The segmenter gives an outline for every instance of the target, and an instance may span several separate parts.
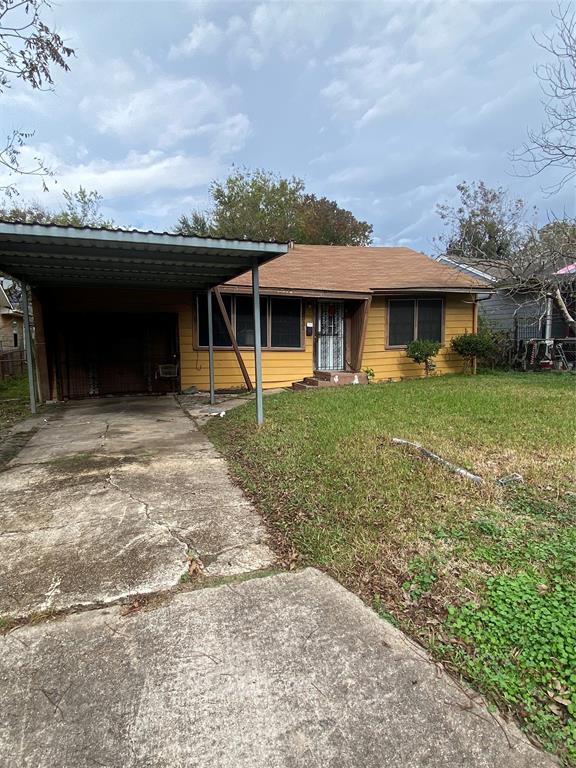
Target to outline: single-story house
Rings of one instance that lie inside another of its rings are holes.
[[[242,388],[247,381],[259,380],[264,388],[285,387],[321,371],[332,377],[372,369],[376,381],[423,375],[423,368],[406,358],[405,345],[415,338],[435,339],[443,344],[438,360],[437,373],[461,372],[464,362],[449,349],[452,336],[477,330],[477,292],[488,290],[484,281],[404,247],[334,247],[222,240],[132,230],[64,227],[49,225],[0,223],[0,269],[28,285],[33,312],[38,389],[41,400],[210,388],[210,355],[215,388]],[[259,302],[261,356],[253,320]],[[261,360],[261,377],[255,367]]]
[[[319,371],[340,373],[373,370],[376,382],[424,375],[423,367],[411,361],[405,354],[406,344],[416,338],[434,339],[443,345],[437,360],[437,373],[462,372],[463,360],[450,350],[449,342],[454,335],[476,331],[476,292],[487,284],[442,265],[425,255],[404,247],[319,246],[293,244],[285,255],[263,266],[260,271],[263,353],[263,378],[265,387],[286,387]],[[222,285],[220,291],[241,348],[248,352],[251,347],[248,313],[250,288],[250,276],[242,275]],[[242,385],[242,378],[224,326],[215,308],[216,386],[229,388]],[[201,296],[193,313],[194,368],[191,372],[191,383],[204,390],[207,384],[205,301]],[[248,353],[245,359],[251,373],[251,358]]]

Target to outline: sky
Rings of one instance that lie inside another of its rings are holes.
[[[549,214],[574,213],[574,187],[553,195],[546,191],[559,179],[555,172],[529,179],[511,161],[510,152],[522,145],[529,127],[536,128],[542,120],[541,94],[534,67],[547,59],[534,40],[553,27],[551,2],[364,2],[359,0],[239,2],[111,1],[59,0],[47,19],[76,51],[69,73],[57,73],[54,92],[34,92],[19,84],[0,97],[0,130],[35,129],[27,154],[41,156],[57,173],[46,194],[37,178],[24,178],[17,182],[23,199],[35,198],[45,205],[58,205],[62,189],[93,188],[104,197],[104,211],[122,225],[155,230],[171,229],[181,213],[207,207],[210,180],[225,178],[232,165],[264,169],[304,179],[308,191],[327,196],[374,226],[374,243],[404,245],[432,254],[434,237],[443,229],[435,205],[455,200],[457,183],[481,179],[537,206],[543,222]]]

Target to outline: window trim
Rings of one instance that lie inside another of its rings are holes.
[[[444,347],[445,339],[445,301],[444,297],[416,296],[408,296],[404,297],[396,296],[387,299],[386,326],[386,350],[405,350],[408,344],[398,345],[394,345],[390,344],[390,315],[391,305],[393,301],[412,301],[414,304],[414,315],[413,340],[418,340],[418,306],[420,301],[432,300],[440,302],[441,308],[441,317],[440,344]]]
[[[302,297],[298,296],[279,296],[271,294],[261,294],[259,297],[267,302],[266,314],[266,323],[268,344],[262,347],[262,351],[301,352],[306,350],[304,333],[305,319],[304,303]],[[271,299],[276,298],[286,298],[297,299],[300,304],[300,346],[284,347],[271,346],[272,315],[271,310]],[[200,295],[198,294],[195,301],[195,312],[194,349],[198,351],[205,351],[210,348],[206,345],[201,345],[199,339],[200,330],[199,319],[199,305]],[[222,297],[230,297],[231,301],[231,305],[230,322],[235,333],[236,333],[236,301],[237,295],[230,293],[223,293]],[[215,344],[213,349],[221,351],[233,351],[232,345],[220,346]],[[253,351],[255,346],[237,345],[241,351]],[[252,298],[252,294],[237,294],[243,297]]]

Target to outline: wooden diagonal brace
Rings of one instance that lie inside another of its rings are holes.
[[[248,390],[252,392],[254,388],[249,375],[236,340],[236,336],[232,327],[230,319],[222,298],[219,287],[216,287],[212,290],[215,296],[234,350],[241,371]]]

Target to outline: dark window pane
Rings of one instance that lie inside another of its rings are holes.
[[[271,298],[271,347],[294,347],[299,348],[301,345],[301,303],[300,299],[288,298]]]
[[[442,341],[442,301],[432,299],[428,300],[418,300],[418,327],[417,338],[440,342]]]
[[[389,305],[389,332],[388,337],[390,346],[399,346],[409,344],[414,338],[414,316],[415,302],[412,300],[390,300]]]
[[[238,346],[254,347],[253,300],[251,296],[236,296],[236,333]],[[267,298],[260,297],[260,314],[262,346],[267,346],[267,327],[266,316]]]
[[[231,343],[224,322],[219,306],[215,297],[213,295],[212,302],[213,332],[214,342],[214,346],[230,347]],[[208,328],[207,305],[207,299],[205,295],[198,296],[198,314],[199,346],[208,346]],[[224,305],[230,317],[232,300],[230,296],[222,295]]]

